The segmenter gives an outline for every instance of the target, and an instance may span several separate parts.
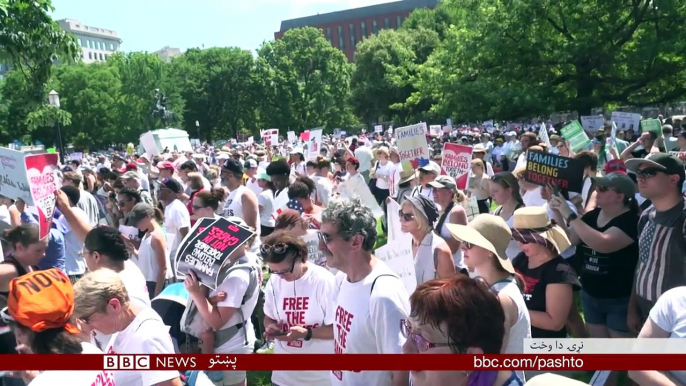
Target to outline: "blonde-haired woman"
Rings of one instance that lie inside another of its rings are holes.
[[[110,354],[175,354],[174,347],[169,332],[169,327],[165,325],[160,316],[152,308],[144,307],[130,301],[129,296],[118,274],[111,270],[103,268],[87,274],[74,285],[75,308],[74,315],[85,328],[90,328],[106,335],[112,335],[108,347],[103,348],[103,352]],[[154,385],[159,386],[182,386],[178,371],[115,371],[114,375],[116,384],[132,386]]]
[[[416,276],[418,285],[430,280],[438,278],[447,278],[455,274],[455,263],[449,246],[442,238],[433,231],[433,224],[438,218],[438,211],[433,201],[423,196],[407,197],[401,205],[400,213],[401,231],[412,235],[412,249]]]
[[[445,240],[451,251],[456,268],[463,273],[468,274],[466,267],[463,261],[463,253],[460,247],[460,243],[450,232],[447,225],[452,224],[467,225],[467,216],[465,208],[458,204],[465,200],[465,196],[457,188],[456,182],[452,177],[446,176],[438,176],[435,180],[427,184],[432,187],[434,202],[440,206],[439,216],[434,228],[435,233]]]
[[[476,197],[477,203],[479,209],[479,213],[490,213],[490,196],[488,182],[488,175],[485,176],[485,167],[484,162],[480,159],[473,159],[471,162],[471,168],[472,174],[470,180],[469,178],[468,190],[470,197]]]
[[[377,159],[376,165],[372,171],[372,178],[376,178],[376,185],[372,192],[378,204],[385,207],[385,200],[390,194],[390,180],[394,171],[393,164],[390,160],[390,153],[388,147],[382,146],[375,150],[375,155]]]
[[[516,210],[525,206],[520,192],[520,186],[517,179],[513,173],[509,172],[500,172],[491,177],[489,184],[489,192],[495,203],[500,206],[495,209],[494,214],[500,217],[507,222],[508,226],[512,227],[513,215]],[[506,252],[508,257],[512,259],[518,255],[521,250],[516,241],[511,240]]]

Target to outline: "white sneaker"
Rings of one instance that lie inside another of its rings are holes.
[[[256,353],[261,354],[265,354],[272,353],[274,348],[274,341],[267,341],[264,345],[257,350]]]

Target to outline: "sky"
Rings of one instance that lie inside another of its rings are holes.
[[[55,10],[52,15],[55,20],[67,18],[79,20],[82,24],[116,31],[122,40],[121,51],[144,51],[153,52],[167,46],[185,49],[196,47],[223,47],[234,46],[255,52],[265,41],[274,40],[274,32],[279,31],[281,21],[301,17],[390,2],[396,0],[52,0]]]

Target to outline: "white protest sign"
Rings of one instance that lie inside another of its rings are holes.
[[[314,160],[319,156],[322,145],[322,139],[323,129],[316,129],[314,130],[310,130],[309,134],[308,145],[308,155],[307,159]]]
[[[430,128],[430,135],[440,137],[442,133],[442,127],[439,125],[430,125],[429,130]]]
[[[334,128],[334,132],[333,134],[334,138],[340,138],[342,133],[342,132],[340,128],[336,128],[335,130]]]
[[[367,206],[371,209],[374,216],[378,218],[384,215],[383,209],[379,206],[363,178],[353,178],[342,182],[344,183],[339,184],[338,190],[341,197],[350,199],[355,197],[359,197],[363,204]]]
[[[424,165],[428,165],[430,156],[426,137],[425,124],[421,123],[405,127],[395,129],[395,134],[399,156],[403,166],[403,170],[408,171],[415,170]]]
[[[73,161],[81,161],[83,158],[83,153],[81,152],[75,152],[70,154],[70,160]]]
[[[400,215],[399,217],[400,206],[394,199],[390,199],[390,201],[387,205],[387,217],[388,235],[387,242],[390,243],[404,236],[401,230]]]
[[[25,160],[25,153],[7,148],[0,147],[0,191],[3,196],[15,200],[20,199],[27,203],[28,206],[33,206],[33,200],[26,170]]]
[[[383,132],[383,126],[381,125],[375,125],[374,127],[374,131],[375,133],[379,133]]]
[[[417,287],[417,282],[411,245],[412,239],[408,234],[407,237],[402,238],[393,243],[389,243],[382,247],[375,250],[375,256],[386,264],[401,280],[405,286],[408,293],[411,295]]]
[[[291,131],[288,131],[287,133],[288,141],[292,143],[293,143],[297,140],[296,137],[295,132]]]
[[[639,131],[641,116],[640,114],[614,111],[611,115],[611,120],[615,122],[619,131],[633,130],[635,132]]]
[[[597,132],[600,128],[604,127],[605,122],[605,118],[601,115],[597,115],[595,116],[581,116],[580,120],[583,128],[591,132]]]
[[[125,237],[130,240],[134,240],[138,238],[139,231],[138,228],[130,226],[120,225],[119,226],[119,232]]]
[[[319,237],[317,231],[309,229],[304,236],[300,237],[307,246],[308,254],[308,261],[318,266],[326,268],[334,274],[335,274],[339,271],[326,265],[326,256],[323,252],[319,247]]]

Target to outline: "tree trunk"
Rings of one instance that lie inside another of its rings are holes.
[[[593,95],[595,88],[595,84],[591,76],[591,69],[578,63],[576,67],[577,73],[576,79],[577,87],[577,94],[574,101],[574,105],[579,117],[590,115],[592,110],[595,106],[595,98]]]

